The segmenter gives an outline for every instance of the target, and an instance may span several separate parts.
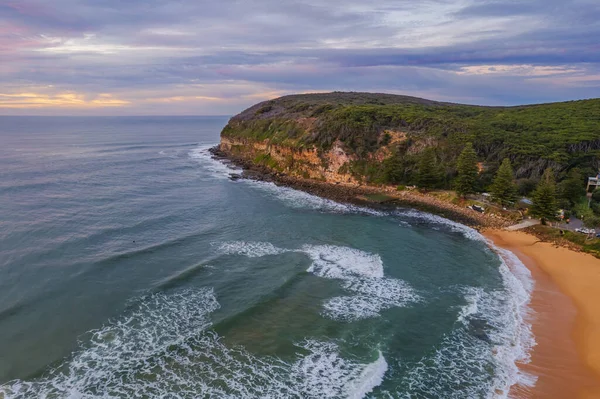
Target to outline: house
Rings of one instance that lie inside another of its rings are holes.
[[[594,190],[600,186],[600,173],[598,173],[598,175],[594,177],[589,177],[588,180],[587,189],[587,193],[592,193]]]

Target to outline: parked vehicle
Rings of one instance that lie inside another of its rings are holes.
[[[597,232],[593,229],[585,228],[576,228],[575,231],[579,233],[586,234],[594,234]]]
[[[483,213],[485,209],[482,207],[478,205],[472,205],[472,209],[478,212]]]

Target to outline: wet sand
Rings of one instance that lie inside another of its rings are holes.
[[[490,230],[484,234],[497,245],[513,252],[530,270],[535,281],[535,286],[531,301],[532,315],[532,328],[537,344],[531,352],[531,363],[519,365],[523,372],[538,377],[534,386],[516,385],[511,390],[511,397],[522,398],[600,398],[600,260],[590,255],[555,247],[548,243],[540,242],[536,237],[520,232]]]

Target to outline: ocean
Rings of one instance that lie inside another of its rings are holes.
[[[521,373],[515,363],[528,361],[528,352],[535,343],[531,333],[529,301],[533,283],[528,271],[512,253],[491,247],[477,231],[437,216],[409,209],[381,211],[337,203],[270,183],[228,179],[236,168],[211,158],[208,149],[218,143],[225,117],[0,117],[0,398],[505,398],[512,383],[533,384],[536,378]]]

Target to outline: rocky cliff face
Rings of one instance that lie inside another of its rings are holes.
[[[331,149],[320,154],[316,147],[308,148],[296,148],[280,144],[271,144],[268,139],[259,141],[248,139],[241,139],[221,137],[220,150],[224,153],[236,158],[264,166],[274,170],[293,176],[308,178],[335,183],[359,183],[348,171],[349,163],[354,158],[346,153],[339,142],[334,143]]]
[[[546,167],[552,167],[560,181],[571,168],[578,167],[584,175],[594,175],[600,165],[600,99],[571,102],[512,107],[487,107],[442,103],[410,97],[368,93],[336,93],[287,96],[257,104],[232,117],[222,133],[221,151],[244,161],[290,175],[337,183],[361,183],[393,185],[417,185],[420,165],[426,154],[438,178],[435,187],[450,189],[457,174],[456,163],[459,155],[467,143],[472,143],[480,163],[479,185],[485,190],[489,186],[498,167],[505,157],[511,160],[518,180],[538,179]]]

